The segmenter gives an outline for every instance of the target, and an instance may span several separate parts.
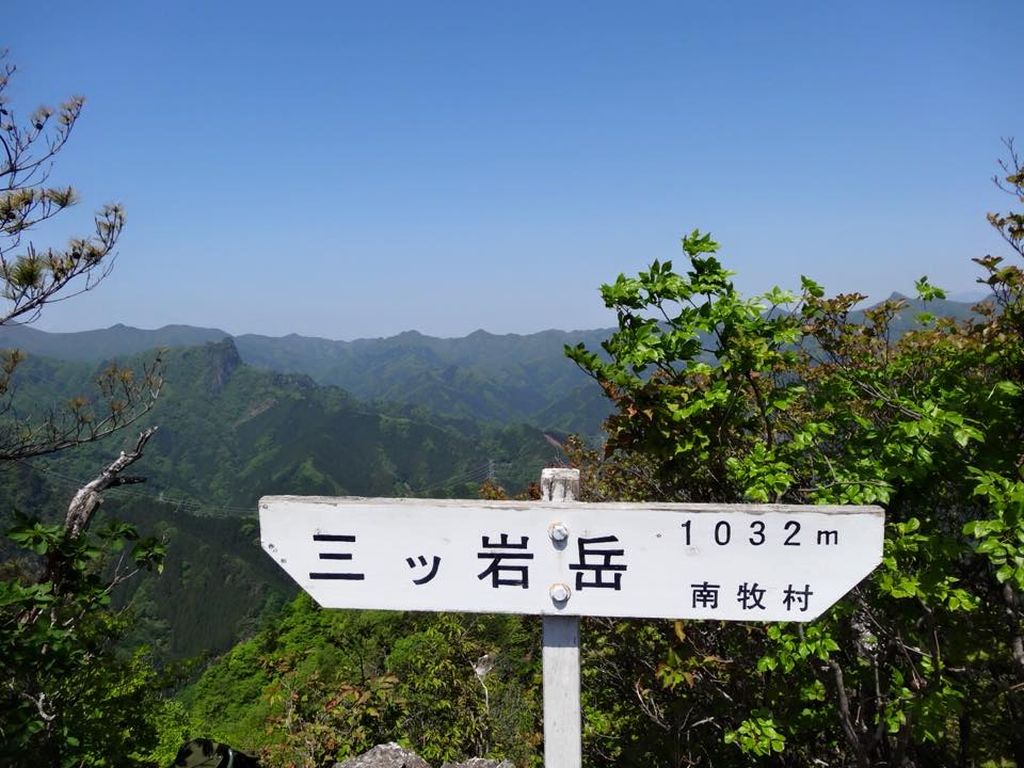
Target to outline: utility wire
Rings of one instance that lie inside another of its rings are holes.
[[[162,492],[156,493],[137,490],[137,486],[131,488],[123,486],[106,492],[173,506],[177,511],[222,513],[249,515],[256,511],[256,503],[251,507],[244,507],[203,503],[187,497],[168,497]],[[490,459],[456,473],[443,480],[432,482],[416,488],[406,485],[410,493],[415,494],[435,488],[472,483],[479,484],[496,474],[495,469],[501,465],[508,466],[534,455],[535,448],[523,447],[515,454],[501,461]],[[39,474],[48,476],[75,490],[82,488],[88,481],[70,476],[52,468],[35,464],[23,459],[15,459],[16,462]],[[556,451],[552,450],[552,457],[548,459],[559,461]]]
[[[165,496],[162,492],[154,493],[137,490],[123,486],[118,488],[110,489],[106,492],[174,506],[179,509],[198,512],[205,510],[224,512],[250,514],[256,510],[255,504],[251,507],[241,507],[226,505],[215,505],[207,504],[188,498],[177,498]],[[17,462],[39,474],[48,476],[57,480],[61,484],[76,490],[86,485],[89,481],[75,478],[48,467],[36,465],[22,459],[16,459]]]

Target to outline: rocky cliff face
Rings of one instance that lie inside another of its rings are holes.
[[[211,394],[216,395],[221,393],[235,370],[243,363],[234,342],[230,339],[225,339],[221,341],[209,343],[202,348],[202,352],[206,355],[208,362],[205,368],[208,374],[207,389]]]

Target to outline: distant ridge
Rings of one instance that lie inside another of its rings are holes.
[[[564,346],[582,343],[597,352],[614,329],[564,331],[551,329],[530,334],[495,334],[479,329],[464,337],[438,338],[411,329],[390,337],[341,341],[291,334],[280,338],[249,333],[233,337],[220,329],[173,325],[149,331],[116,324],[110,328],[74,333],[49,333],[23,326],[0,327],[0,347],[16,347],[34,355],[70,360],[92,362],[133,355],[158,347],[190,347],[232,338],[243,363],[285,374],[304,374],[318,384],[339,386],[360,399],[425,408],[440,415],[498,424],[527,423],[536,427],[596,436],[611,407],[597,386],[564,356]],[[892,298],[906,299],[907,306],[892,323],[896,336],[914,327],[921,311],[963,320],[970,316],[972,303],[938,300],[926,303],[893,293]],[[863,311],[855,311],[850,318],[857,322]]]
[[[597,348],[611,330],[570,331],[548,330],[530,334],[493,334],[481,329],[461,338],[437,338],[411,330],[390,337],[341,341],[291,334],[280,338],[247,333],[236,337],[218,329],[173,324],[149,331],[119,324],[105,329],[68,333],[51,333],[24,326],[0,327],[0,348],[19,348],[34,356],[93,363],[140,354],[158,347],[176,348],[191,347],[231,339],[245,364],[286,374],[304,374],[319,384],[343,387],[359,399],[420,407],[441,415],[499,424],[528,423],[542,428],[596,435],[609,408],[599,389],[563,355],[563,346],[582,342]]]
[[[66,360],[96,362],[112,358],[133,355],[159,347],[189,347],[222,340],[231,335],[218,329],[204,328],[178,324],[165,326],[154,330],[145,330],[119,324],[107,328],[77,332],[56,333],[41,331],[30,326],[18,325],[0,326],[0,348],[19,348],[36,355]]]
[[[564,345],[582,342],[596,349],[612,331],[608,329],[581,331],[548,330],[530,334],[493,334],[480,329],[460,338],[437,338],[411,330],[390,337],[346,342],[298,336],[278,338],[248,334],[234,338],[243,360],[251,365],[284,373],[305,373],[319,383],[340,386],[363,400],[395,402],[425,408],[444,415],[495,423],[526,422],[538,427],[596,435],[610,408],[597,387],[563,355]],[[571,394],[570,407],[554,412],[552,407],[564,401]]]

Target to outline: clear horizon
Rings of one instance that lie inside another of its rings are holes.
[[[287,10],[271,3],[108,4],[101,15],[82,3],[13,1],[4,46],[19,69],[7,94],[20,115],[80,92],[89,100],[80,122],[56,164],[52,181],[77,186],[83,203],[39,235],[44,247],[86,232],[91,212],[107,201],[122,201],[129,215],[115,271],[96,291],[46,308],[36,329],[54,331],[189,324],[243,334],[316,336],[341,340],[384,337],[413,329],[430,336],[459,337],[481,328],[496,334],[601,328],[615,324],[597,292],[600,284],[668,258],[683,266],[677,240],[694,227],[713,234],[744,293],[796,286],[804,273],[834,291],[861,291],[877,302],[895,291],[910,295],[921,274],[955,294],[978,290],[972,257],[1006,253],[984,215],[1014,204],[991,184],[1007,136],[1024,143],[1024,102],[1013,97],[1009,31],[1024,24],[1024,5],[1006,0],[974,5],[949,2],[863,3],[841,7],[799,2],[774,9],[754,2],[693,8],[670,2],[488,5],[469,3],[300,4]]]

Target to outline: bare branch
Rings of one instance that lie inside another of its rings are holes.
[[[1012,656],[1017,667],[1019,675],[1024,679],[1024,627],[1021,623],[1021,614],[1018,606],[1019,602],[1018,596],[1010,583],[1005,582],[1002,589],[1002,594],[1006,608],[1006,613],[1013,629],[1011,631],[1011,640]]]
[[[833,671],[838,700],[840,723],[850,745],[855,751],[857,758],[858,765],[865,768],[871,764],[862,744],[856,729],[851,712],[849,698],[845,686],[844,676],[840,665],[834,660],[829,660],[828,664]]]
[[[145,445],[157,430],[157,427],[151,427],[140,433],[133,449],[127,452],[122,451],[119,457],[110,464],[94,479],[78,490],[70,503],[65,521],[65,531],[70,538],[75,539],[85,530],[102,500],[101,495],[103,491],[121,484],[119,474],[142,457]]]
[[[22,692],[22,696],[27,699],[35,705],[40,718],[47,723],[51,722],[56,719],[56,715],[46,711],[45,707],[46,693],[41,693],[36,697],[35,697],[26,692]]]

